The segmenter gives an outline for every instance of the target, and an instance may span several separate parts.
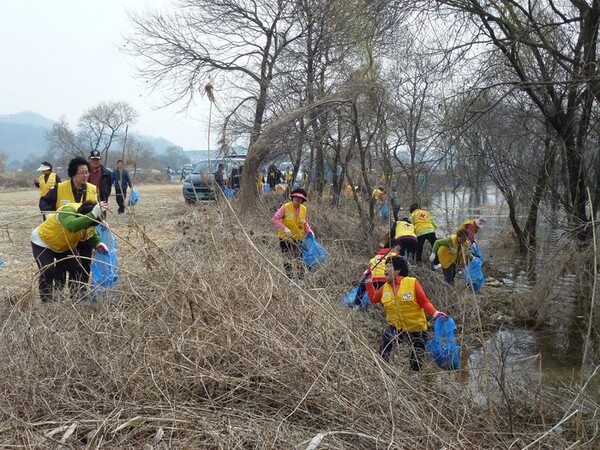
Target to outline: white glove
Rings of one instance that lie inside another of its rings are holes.
[[[291,236],[291,230],[289,228],[285,227],[284,229],[284,233],[289,237]]]
[[[435,253],[431,253],[429,258],[430,262],[434,262],[436,255]]]
[[[95,247],[96,251],[106,254],[109,253],[109,249],[108,248],[105,244],[101,242]]]

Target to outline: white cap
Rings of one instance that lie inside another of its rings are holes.
[[[51,170],[51,167],[44,164],[40,165],[36,170],[36,171],[40,171]]]
[[[475,219],[475,223],[478,228],[483,229],[485,226],[487,221],[486,220],[484,217],[479,217]]]

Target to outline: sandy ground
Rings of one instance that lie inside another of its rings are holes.
[[[35,276],[37,269],[32,256],[30,241],[31,230],[41,223],[41,217],[39,213],[37,190],[0,190],[0,257],[5,263],[0,266],[0,300],[7,295],[22,295],[30,291],[36,281]],[[133,226],[136,221],[148,236],[159,245],[165,245],[181,236],[176,220],[188,208],[183,201],[180,183],[150,184],[137,186],[141,196],[140,202],[136,205],[133,213],[116,214],[117,206],[114,195],[109,198],[110,209],[115,212],[108,215],[108,224],[117,237],[123,258],[135,251],[136,243],[140,238],[139,233],[134,232],[138,227]]]

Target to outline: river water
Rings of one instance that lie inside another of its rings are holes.
[[[480,372],[486,364],[489,369],[496,364],[508,365],[511,378],[516,382],[529,383],[578,384],[582,362],[582,357],[588,326],[590,299],[576,298],[574,286],[578,281],[576,274],[567,273],[554,280],[553,292],[560,302],[560,308],[553,308],[547,319],[535,328],[514,321],[509,316],[499,323],[499,329],[485,344],[469,353],[463,352],[463,368],[472,374]],[[509,296],[521,294],[525,297],[534,287],[535,281],[551,258],[545,249],[555,249],[560,236],[541,218],[538,228],[539,250],[534,261],[526,261],[524,256],[513,250],[514,246],[509,245],[499,249],[500,236],[506,236],[511,227],[508,218],[508,208],[501,193],[493,186],[487,186],[485,202],[475,205],[470,201],[470,192],[466,189],[441,191],[433,195],[430,209],[441,228],[437,237],[451,233],[465,220],[483,216],[487,219],[486,228],[478,233],[477,238],[487,262],[494,267],[496,273],[501,273],[499,289]],[[600,375],[595,372],[600,364],[599,358],[592,356],[584,368],[585,378],[592,377],[587,391],[600,402]],[[599,355],[600,338],[596,331],[591,339],[588,354]],[[481,386],[475,376],[468,376],[468,383],[472,392],[481,394]],[[600,330],[600,321],[596,319],[596,330]],[[595,307],[599,304],[597,292]],[[484,365],[484,354],[488,358]]]

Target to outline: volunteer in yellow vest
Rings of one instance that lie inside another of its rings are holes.
[[[386,312],[387,327],[383,331],[381,339],[380,354],[384,360],[389,362],[389,357],[392,350],[394,341],[404,341],[410,345],[409,358],[411,371],[420,371],[424,355],[427,338],[427,321],[425,312],[435,318],[448,316],[444,313],[436,310],[428,298],[418,280],[408,276],[408,262],[400,256],[393,256],[387,259],[385,269],[386,283],[380,288],[376,290],[371,278],[367,280],[367,290],[371,303],[382,303]]]
[[[34,182],[35,186],[39,188],[39,194],[40,198],[45,195],[59,183],[62,182],[60,178],[56,173],[52,171],[52,167],[51,163],[47,161],[43,161],[36,171],[43,173],[38,178],[34,178]]]
[[[468,234],[468,239],[470,243],[475,243],[475,235],[478,231],[483,229],[485,227],[487,220],[483,217],[479,217],[477,218],[468,220],[464,222],[458,227],[457,232],[463,229],[467,230]]]
[[[40,199],[39,207],[42,212],[51,211],[55,211],[62,206],[72,203],[82,203],[88,200],[98,202],[96,186],[88,182],[89,174],[89,165],[88,161],[81,157],[76,157],[69,162],[68,169],[69,180],[61,182],[53,189]],[[80,241],[77,247],[78,253],[81,258],[78,267],[77,279],[85,284],[89,279],[92,252],[94,248],[86,241]]]
[[[437,224],[434,219],[428,211],[421,209],[417,203],[413,203],[410,207],[410,211],[413,225],[414,225],[417,238],[416,261],[421,263],[424,244],[427,240],[432,247],[437,239],[435,232],[437,228]]]
[[[435,241],[430,259],[434,269],[437,268],[437,261],[441,265],[444,275],[444,280],[448,283],[453,285],[457,266],[464,262],[474,259],[468,248],[468,231],[464,229],[457,232],[457,234],[451,235],[444,239],[439,239]]]
[[[80,264],[79,258],[72,256],[77,256],[77,247],[81,241],[87,242],[98,251],[108,253],[108,248],[100,240],[99,236],[94,227],[102,213],[107,208],[93,201],[89,200],[83,203],[73,203],[62,206],[58,211],[49,215],[47,220],[32,231],[31,238],[33,255],[40,271],[39,278],[39,293],[42,303],[51,300],[53,284],[58,288],[64,285],[67,273],[77,282],[78,268]]]
[[[286,274],[290,279],[294,279],[294,266],[296,269],[298,280],[303,280],[304,274],[304,267],[299,262],[301,258],[301,244],[307,234],[313,234],[307,219],[307,209],[304,204],[307,199],[307,194],[305,190],[301,188],[296,188],[290,192],[291,201],[285,203],[281,207],[274,215],[272,220],[279,230],[278,234],[280,241],[280,248],[286,260],[284,267]]]
[[[412,257],[411,261],[414,261],[418,242],[414,226],[407,217],[403,217],[402,219],[396,222],[394,228],[391,233],[398,242],[401,248],[400,254],[405,257]]]
[[[370,278],[377,289],[382,286],[386,282],[385,273],[385,264],[387,259],[393,256],[397,256],[401,250],[401,245],[393,238],[389,245],[381,244],[382,246],[376,253],[374,257],[370,259],[368,266],[364,273],[364,277],[360,282],[354,301],[354,305],[358,307],[363,306],[363,297],[366,291],[366,279]]]

